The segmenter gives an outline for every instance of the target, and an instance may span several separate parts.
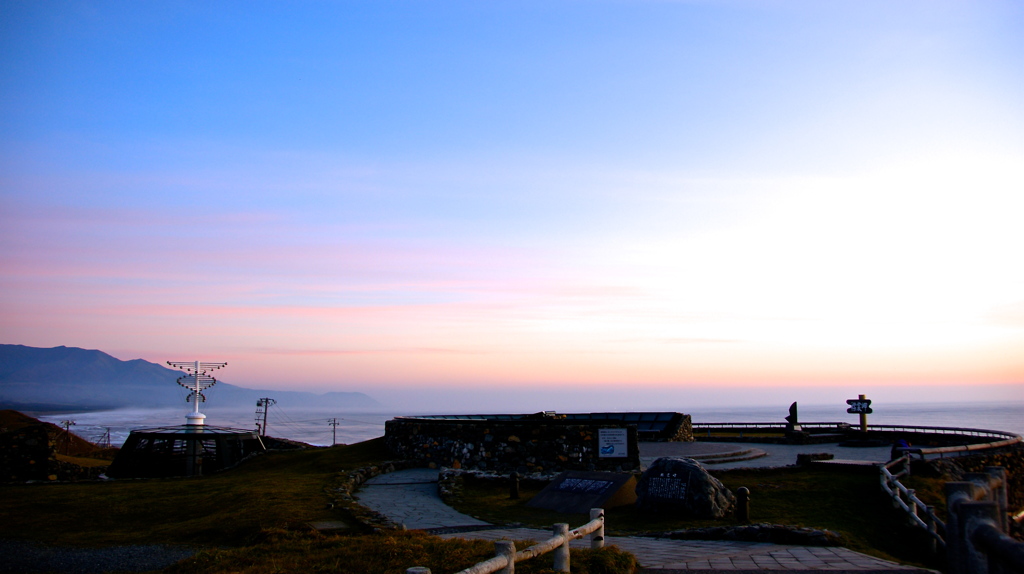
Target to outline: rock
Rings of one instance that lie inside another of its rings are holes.
[[[638,510],[662,514],[671,514],[680,518],[723,518],[731,512],[737,499],[720,481],[709,474],[697,461],[688,458],[664,457],[656,460],[642,475],[636,488]]]

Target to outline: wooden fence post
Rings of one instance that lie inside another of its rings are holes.
[[[601,526],[590,534],[591,546],[592,549],[598,549],[604,547],[605,533],[605,526],[603,522]],[[590,509],[590,517],[591,521],[604,517],[604,513],[603,509],[597,508]]]
[[[927,530],[929,534],[929,550],[932,555],[936,555],[938,552],[938,541],[936,537],[938,534],[938,529],[935,518],[935,507],[928,505],[926,509],[925,521],[927,525]]]
[[[987,474],[993,479],[992,482],[999,483],[992,487],[992,494],[991,500],[997,503],[1000,517],[999,523],[1002,532],[1009,532],[1008,493],[1008,476],[1006,468],[989,466],[985,469]]]
[[[989,556],[985,550],[977,547],[973,539],[974,531],[983,524],[990,524],[998,529],[998,505],[994,502],[961,502],[956,508],[958,521],[961,550],[963,554],[961,564],[966,567],[965,572],[981,574],[991,572]]]
[[[553,530],[554,536],[564,536],[564,543],[553,550],[554,560],[553,570],[560,572],[570,572],[569,525],[566,523],[559,523],[554,525]]]
[[[967,563],[967,549],[963,538],[964,534],[964,526],[960,519],[960,514],[956,509],[961,505],[973,501],[980,487],[972,482],[948,482],[944,485],[947,504],[946,542],[947,554],[947,563],[951,574],[970,574]]]
[[[495,541],[495,556],[503,556],[507,558],[507,563],[505,567],[499,571],[502,574],[514,574],[515,568],[515,560],[516,550],[513,541],[503,541]]]
[[[917,505],[914,499],[916,498],[916,489],[907,489],[907,501],[909,508],[909,514],[914,517],[918,517],[918,510]],[[911,519],[910,524],[915,524],[915,522]]]

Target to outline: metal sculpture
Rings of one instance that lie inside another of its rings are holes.
[[[185,417],[188,425],[205,425],[205,415],[199,412],[199,401],[205,402],[206,398],[203,391],[215,385],[217,380],[207,372],[227,366],[227,362],[203,362],[199,361],[187,362],[176,362],[168,361],[167,365],[184,370],[187,374],[177,379],[178,384],[191,391],[185,401],[193,403],[193,412]]]

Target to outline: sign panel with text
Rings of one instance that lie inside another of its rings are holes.
[[[849,414],[870,414],[874,411],[870,408],[871,400],[869,399],[850,399],[846,401],[850,406],[847,411]]]
[[[598,430],[598,436],[599,458],[626,458],[628,454],[627,428],[603,428]]]

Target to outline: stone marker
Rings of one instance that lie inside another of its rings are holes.
[[[736,501],[735,497],[720,481],[709,474],[697,461],[688,458],[672,457],[664,457],[656,460],[642,475],[636,487],[637,507],[643,511],[664,514],[670,514],[682,518],[722,518],[730,513]]]
[[[632,504],[636,501],[636,479],[632,474],[624,473],[573,471],[567,471],[560,474],[547,486],[526,504],[530,507],[548,509],[563,513],[587,513],[593,508],[610,508]]]
[[[789,408],[789,416],[785,417],[787,423],[787,432],[801,431],[802,430],[799,424],[798,417],[798,409],[797,402],[793,402]]]

